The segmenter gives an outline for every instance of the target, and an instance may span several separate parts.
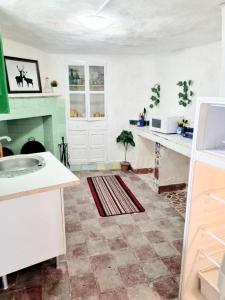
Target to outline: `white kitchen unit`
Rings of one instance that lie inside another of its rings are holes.
[[[225,251],[225,98],[200,98],[198,100],[195,123],[195,130],[192,151],[187,204],[184,239],[182,268],[181,272],[180,295],[179,299],[186,300],[199,300],[203,299],[212,300],[222,300],[218,286],[218,277],[219,271]]]
[[[107,159],[106,137],[107,129],[106,104],[105,97],[106,97],[105,90],[105,65],[93,64],[88,64],[76,64],[68,66],[69,95],[68,116],[69,114],[68,123],[68,136],[70,160],[72,165],[79,164],[84,164],[94,162],[105,162]]]
[[[74,186],[79,185],[79,179],[59,162],[51,153],[46,152],[37,154],[45,160],[45,166],[36,172],[9,178],[0,178],[0,238],[1,242],[0,253],[0,276],[4,278],[3,282],[7,287],[6,276],[8,274],[35,264],[66,253],[65,225],[64,216],[63,187]]]
[[[137,146],[132,151],[131,164],[134,170],[149,168],[153,170],[153,173],[145,176],[145,180],[155,192],[159,193],[171,190],[184,188],[186,185],[188,180],[191,151],[192,140],[177,134],[166,134],[153,131],[146,127],[130,126]]]

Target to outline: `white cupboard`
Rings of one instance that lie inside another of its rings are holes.
[[[68,128],[68,138],[70,162],[72,165],[81,164],[85,164],[97,162],[105,162],[107,159],[107,145],[106,141],[107,131],[106,103],[105,96],[105,65],[81,63],[68,66],[69,95]]]
[[[224,220],[225,214],[225,115],[225,98],[203,98],[198,100],[195,124],[195,131],[193,143],[191,162],[190,175],[184,236],[183,257],[181,276],[180,295],[179,299],[186,300],[215,300],[224,299],[220,293],[218,282],[218,276],[222,261],[225,254],[225,224]]]

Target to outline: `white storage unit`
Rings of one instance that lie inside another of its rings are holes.
[[[105,162],[107,159],[107,145],[106,141],[107,125],[105,91],[105,65],[83,63],[83,64],[68,65],[69,94],[68,117],[68,136],[69,148],[70,162],[72,165],[79,164],[84,164],[98,162]]]
[[[219,271],[225,251],[225,142],[225,98],[202,98],[198,100],[195,124],[195,131],[193,143],[187,205],[184,240],[183,257],[181,276],[180,295],[179,299],[186,300],[197,300],[201,299],[216,300],[221,298],[218,286],[218,277]]]
[[[81,181],[66,168],[49,152],[37,154],[45,160],[45,166],[36,172],[10,178],[0,178],[0,235],[1,241],[0,254],[0,277],[3,277],[4,288],[7,288],[7,284],[6,275],[49,259],[55,257],[66,254],[65,220],[64,209],[63,188],[78,185]]]

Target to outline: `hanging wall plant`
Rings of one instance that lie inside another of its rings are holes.
[[[185,107],[192,102],[191,96],[192,97],[194,95],[193,91],[190,90],[190,86],[194,83],[193,82],[192,80],[187,80],[185,81],[180,81],[176,84],[183,90],[178,94],[179,100],[179,105],[181,105]]]
[[[158,105],[160,102],[160,84],[155,84],[151,90],[153,94],[152,95],[150,98],[150,99],[152,102],[149,106],[150,108],[154,108],[153,107]]]

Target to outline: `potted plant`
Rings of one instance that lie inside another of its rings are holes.
[[[177,122],[178,125],[177,130],[177,134],[183,135],[185,132],[188,124],[188,120],[183,119],[183,120]]]
[[[130,131],[123,130],[117,138],[117,143],[122,143],[124,147],[125,155],[125,161],[121,162],[121,170],[124,172],[128,172],[130,168],[130,163],[126,161],[127,157],[127,153],[129,146],[135,147],[135,143],[134,141],[132,132]]]
[[[56,80],[52,80],[51,83],[52,91],[54,92],[58,85],[58,82]]]

